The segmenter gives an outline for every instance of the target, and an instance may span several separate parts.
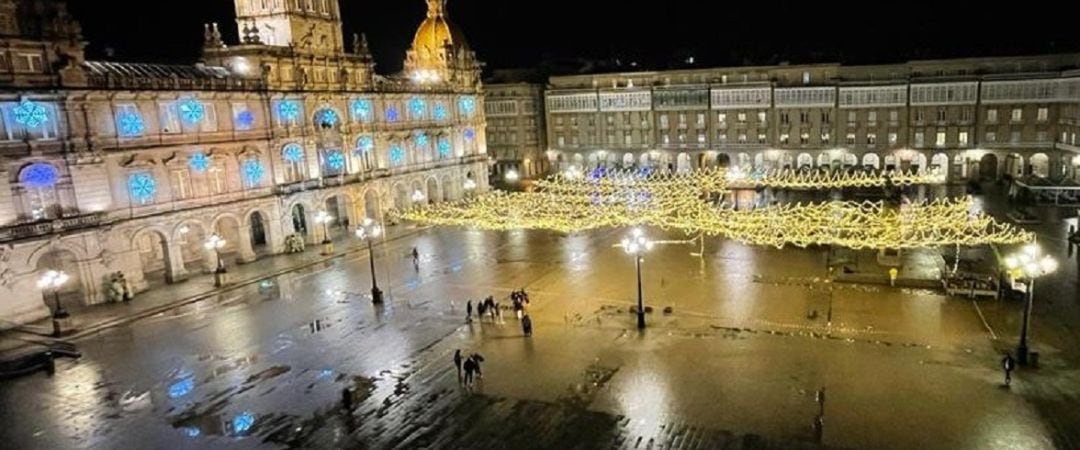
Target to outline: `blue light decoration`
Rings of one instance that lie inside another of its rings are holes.
[[[429,139],[428,135],[424,132],[421,131],[416,133],[415,138],[415,142],[417,147],[425,147],[429,144]]]
[[[409,108],[410,112],[415,119],[423,118],[426,110],[426,104],[424,100],[419,97],[413,97],[409,102]]]
[[[186,437],[193,438],[201,436],[201,430],[196,427],[184,427],[180,429]]]
[[[205,173],[211,164],[211,161],[204,152],[197,152],[189,157],[189,168],[196,173],[200,174]]]
[[[367,99],[354,99],[351,105],[352,113],[355,119],[365,122],[371,121],[372,113],[372,102]]]
[[[253,158],[244,161],[241,167],[242,173],[245,181],[249,187],[254,187],[260,184],[265,174],[265,170],[260,160]]]
[[[188,98],[179,103],[178,107],[181,117],[185,123],[192,125],[200,123],[205,118],[205,106],[199,101],[193,98]]]
[[[145,126],[141,116],[138,112],[127,110],[129,111],[122,111],[117,114],[117,120],[118,130],[121,137],[138,137],[143,135],[145,131]]]
[[[131,198],[137,202],[143,204],[151,202],[155,197],[157,189],[155,177],[147,172],[139,172],[129,175],[128,182],[128,188]]]
[[[168,389],[168,397],[172,399],[183,397],[190,393],[194,388],[194,378],[189,376],[178,381],[170,385]]]
[[[391,122],[391,123],[399,121],[399,113],[396,107],[390,105],[386,110],[385,114],[387,122]]]
[[[318,377],[320,379],[324,379],[332,377],[334,373],[332,369],[326,368],[328,369],[323,369],[320,373]]]
[[[298,163],[304,160],[304,152],[301,146],[297,144],[289,144],[283,149],[282,156],[285,161],[291,163]]]
[[[360,137],[357,142],[357,151],[360,153],[365,153],[369,152],[374,149],[374,141],[372,137],[366,135]]]
[[[36,128],[48,122],[48,109],[39,103],[23,99],[13,110],[15,122],[27,128]]]
[[[52,164],[38,162],[25,167],[20,174],[20,181],[23,186],[31,188],[50,188],[56,185],[59,175],[57,170]]]
[[[281,100],[277,106],[277,111],[279,118],[284,122],[292,122],[297,120],[300,116],[300,106],[298,102],[293,100]]]
[[[448,116],[448,112],[446,107],[443,103],[439,103],[434,106],[433,116],[435,120],[439,121],[443,121],[447,120]]]
[[[476,101],[474,97],[470,96],[464,96],[459,99],[459,109],[464,116],[470,117],[474,114],[476,107]]]
[[[328,168],[335,172],[340,172],[344,170],[346,163],[344,155],[340,150],[333,149],[331,150],[326,150],[325,152],[326,164]]]
[[[464,136],[466,140],[471,141],[475,140],[475,130],[472,128],[466,128],[464,132]]]
[[[233,431],[233,433],[238,435],[247,433],[253,426],[256,420],[255,415],[250,412],[246,411],[234,417],[231,422]]]
[[[400,144],[394,144],[391,148],[389,152],[389,156],[390,162],[392,166],[398,166],[403,164],[405,160],[405,152]]]
[[[437,144],[437,148],[438,154],[440,158],[448,158],[452,156],[452,147],[449,139],[445,138],[440,138]]]
[[[319,111],[316,115],[316,120],[319,124],[325,128],[331,128],[337,125],[339,121],[338,113],[331,109],[327,108]]]
[[[255,119],[254,114],[250,111],[245,109],[237,113],[234,119],[237,129],[243,131],[250,130],[254,127],[254,123]]]

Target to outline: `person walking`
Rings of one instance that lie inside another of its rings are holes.
[[[471,387],[473,380],[474,372],[477,371],[478,367],[476,363],[471,356],[470,358],[466,359],[463,365],[464,371],[464,383],[466,387]]]
[[[460,349],[456,349],[453,357],[453,361],[456,368],[458,380],[460,383],[462,380],[462,370],[463,358]]]
[[[419,255],[418,251],[416,247],[412,247],[412,257],[414,266],[414,270],[418,272],[419,270]]]
[[[477,379],[482,380],[483,378],[481,367],[480,363],[484,361],[484,358],[478,353],[473,353],[469,359],[473,361],[474,371],[475,369]]]
[[[467,322],[471,322],[472,321],[472,317],[473,306],[471,300],[467,300]]]
[[[1015,367],[1015,361],[1011,354],[1006,354],[1002,360],[1002,367],[1005,373],[1005,386],[1007,387],[1011,385],[1011,373]]]

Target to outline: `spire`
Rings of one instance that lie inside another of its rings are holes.
[[[427,17],[432,18],[441,17],[445,15],[445,11],[446,5],[447,0],[426,0],[428,5]]]

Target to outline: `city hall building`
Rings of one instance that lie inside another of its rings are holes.
[[[111,274],[121,271],[137,291],[213,270],[217,255],[203,246],[211,235],[226,239],[225,259],[244,263],[284,251],[286,237],[295,233],[310,243],[322,241],[324,230],[313,219],[323,211],[335,219],[328,227],[330,234],[345,235],[365,218],[382,219],[385,211],[418,203],[448,201],[487,189],[488,163],[480,63],[446,13],[444,0],[427,0],[428,10],[405,57],[404,74],[377,75],[365,38],[357,36],[346,46],[337,0],[234,0],[241,43],[223,43],[217,23],[206,25],[202,62],[186,66],[85,60],[80,26],[60,0],[0,0],[0,265],[0,329],[46,317],[51,313],[37,282],[46,270],[64,270],[72,279],[61,288],[67,302],[88,305],[105,302],[104,285]]]

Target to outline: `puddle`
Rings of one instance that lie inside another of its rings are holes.
[[[618,368],[605,367],[596,362],[587,367],[583,373],[581,382],[573,385],[569,389],[569,394],[565,397],[561,398],[560,402],[573,406],[582,407],[588,406],[592,401],[597,392],[603,388],[619,370]]]

